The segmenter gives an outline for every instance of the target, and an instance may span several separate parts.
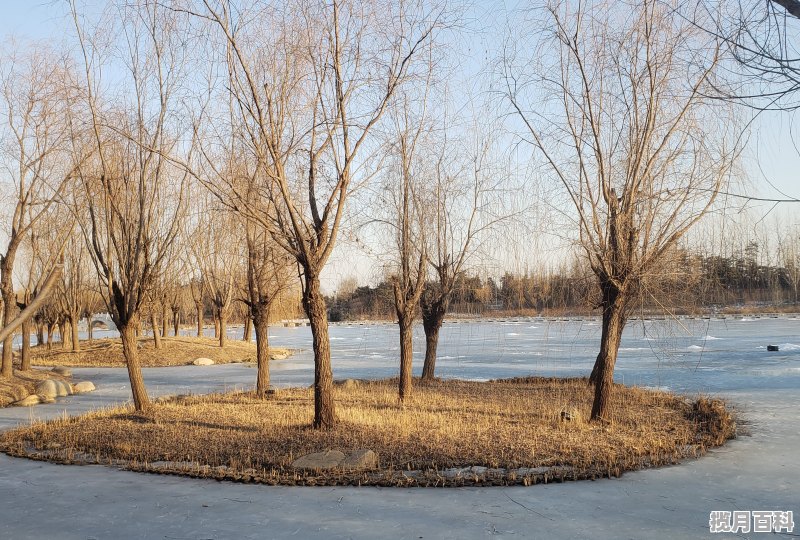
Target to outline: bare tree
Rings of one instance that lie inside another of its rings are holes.
[[[187,176],[176,169],[165,156],[189,149],[180,146],[174,116],[177,85],[185,62],[185,45],[177,34],[173,14],[156,2],[122,3],[109,7],[115,16],[102,31],[114,47],[104,48],[98,35],[88,35],[73,4],[73,16],[85,62],[85,99],[94,141],[76,141],[75,145],[86,144],[95,147],[95,160],[79,168],[88,207],[88,218],[80,223],[94,264],[100,277],[107,309],[120,333],[136,410],[143,410],[150,406],[139,362],[137,336],[143,305],[169,254],[181,225]],[[118,91],[112,100],[100,78],[101,66],[106,61],[119,63]]]
[[[216,334],[220,347],[224,347],[227,339],[227,326],[233,307],[234,294],[237,288],[236,277],[241,265],[241,247],[243,239],[236,231],[241,227],[234,213],[225,208],[215,207],[214,201],[206,201],[190,242],[196,266],[200,269],[203,281],[203,288],[210,298],[214,312]]]
[[[450,305],[458,276],[465,272],[477,250],[480,237],[503,219],[512,214],[497,210],[495,203],[502,193],[502,183],[508,176],[491,162],[493,139],[488,132],[499,127],[488,125],[484,116],[463,131],[474,135],[466,140],[446,136],[438,144],[440,152],[433,168],[434,175],[430,197],[431,214],[427,236],[431,246],[428,250],[428,258],[434,274],[433,279],[428,281],[420,301],[423,326],[426,338],[426,346],[422,380],[434,380],[439,333]]]
[[[526,57],[528,42],[507,50],[504,65],[507,96],[539,160],[564,189],[575,210],[574,220],[579,242],[597,279],[602,313],[601,345],[591,378],[596,387],[591,419],[609,420],[615,360],[633,298],[648,293],[642,285],[645,278],[659,272],[659,264],[684,234],[710,210],[727,178],[738,149],[730,143],[735,127],[726,105],[706,99],[713,82],[720,57],[707,35],[663,3],[647,1],[635,4],[606,4],[588,5],[563,2],[548,4],[542,27],[549,29],[532,56]]]
[[[13,52],[4,56],[0,73],[1,96],[0,113],[4,121],[1,132],[4,174],[13,210],[7,232],[8,241],[0,257],[0,292],[3,302],[3,326],[10,325],[17,309],[17,301],[13,280],[15,261],[20,247],[32,228],[47,213],[75,172],[68,159],[70,130],[67,119],[74,102],[73,79],[67,60],[54,56],[51,52],[32,48],[27,57],[17,57]],[[13,373],[12,362],[13,337],[9,336],[3,343],[1,377],[11,377]],[[28,306],[33,303],[26,298],[22,304]],[[78,162],[86,157],[79,156]]]
[[[263,226],[251,220],[246,223],[247,235],[247,279],[246,296],[243,300],[248,309],[248,315],[252,322],[256,337],[257,363],[256,396],[266,397],[270,382],[269,362],[270,358],[269,347],[269,324],[273,307],[282,294],[296,283],[297,277],[292,260],[285,251],[277,245]]]
[[[202,21],[210,21],[222,39],[229,75],[226,86],[232,95],[237,122],[243,127],[247,148],[256,166],[256,183],[269,202],[266,208],[251,202],[223,170],[206,183],[225,202],[267,229],[275,242],[288,252],[302,269],[304,309],[310,321],[315,359],[315,428],[331,428],[335,421],[327,310],[319,279],[334,247],[348,197],[356,185],[370,133],[383,114],[392,95],[413,70],[417,53],[430,39],[440,23],[439,14],[420,2],[340,1],[234,6],[227,0],[204,0],[201,7],[191,11]],[[270,47],[262,46],[263,35],[270,35]]]
[[[412,389],[413,329],[427,275],[427,245],[425,227],[426,217],[424,209],[427,202],[424,191],[425,183],[429,180],[423,173],[426,164],[421,155],[420,147],[427,144],[426,136],[430,134],[430,120],[427,116],[427,84],[420,89],[421,96],[413,96],[408,92],[397,93],[391,104],[388,152],[390,165],[386,172],[380,193],[382,201],[379,207],[385,209],[387,216],[382,222],[388,225],[394,246],[390,256],[390,271],[395,311],[398,322],[400,342],[400,361],[399,398],[402,402],[410,397]]]

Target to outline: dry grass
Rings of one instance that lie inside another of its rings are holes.
[[[210,358],[216,363],[254,362],[256,354],[256,343],[239,340],[227,340],[225,347],[220,349],[218,339],[180,336],[162,338],[162,347],[156,351],[152,338],[140,338],[139,343],[140,362],[143,367],[160,367],[186,365],[201,357]],[[68,349],[61,349],[59,344],[55,344],[50,351],[45,346],[32,347],[32,364],[42,366],[105,367],[125,367],[121,340],[113,338],[106,339],[95,339],[92,343],[81,341],[81,352],[73,352]],[[292,352],[286,349],[270,348],[273,356],[284,357]]]
[[[38,382],[47,379],[57,379],[66,382],[70,382],[71,378],[62,376],[48,370],[41,370],[35,369],[24,371],[14,369],[12,379],[7,379],[0,377],[0,407],[4,407],[29,395],[34,393],[35,387]]]
[[[734,435],[735,424],[722,402],[705,400],[695,402],[671,394],[618,385],[615,390],[613,423],[602,425],[585,421],[593,397],[585,379],[554,379],[532,378],[490,382],[440,381],[424,386],[418,385],[409,404],[398,405],[395,380],[364,383],[355,388],[336,387],[338,427],[330,431],[312,431],[313,395],[310,389],[281,390],[269,400],[259,400],[247,393],[177,397],[156,405],[144,415],[122,407],[76,418],[40,423],[0,435],[0,449],[6,453],[63,462],[97,462],[138,470],[273,484],[335,485],[507,485],[613,476],[629,470],[674,463],[686,457],[701,455]],[[360,449],[373,449],[380,458],[380,470],[355,472],[296,471],[290,464],[299,456],[329,449],[342,450],[345,454]],[[456,472],[451,468],[479,466],[490,468]],[[562,421],[562,411],[570,414],[572,421]]]

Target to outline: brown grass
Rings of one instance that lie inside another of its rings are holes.
[[[528,378],[493,382],[440,381],[415,388],[412,399],[404,407],[397,402],[396,381],[376,381],[353,388],[336,386],[338,427],[330,431],[312,431],[313,391],[305,389],[280,390],[269,400],[258,400],[248,393],[177,397],[158,404],[145,414],[136,414],[129,408],[118,408],[21,428],[0,435],[0,449],[6,453],[54,461],[106,463],[128,469],[272,484],[335,485],[504,485],[616,476],[627,470],[675,463],[683,458],[696,456],[734,436],[735,423],[722,402],[703,399],[695,403],[670,393],[615,386],[613,423],[605,425],[585,421],[593,395],[585,379]],[[380,470],[356,472],[297,471],[290,466],[296,457],[328,449],[340,450],[346,454],[359,449],[373,449],[380,457]],[[562,412],[570,413],[572,421],[562,421]],[[490,468],[452,471],[471,466]]]
[[[14,369],[12,378],[8,379],[0,377],[0,407],[4,407],[29,395],[34,393],[35,387],[38,382],[47,379],[57,379],[66,382],[70,382],[71,378],[62,376],[48,370],[43,370],[35,369],[24,371]]]
[[[162,349],[155,350],[152,338],[139,338],[140,361],[143,367],[160,367],[186,365],[201,357],[210,358],[217,364],[255,361],[256,349],[255,343],[238,340],[227,340],[225,347],[220,349],[218,339],[181,336],[162,338]],[[95,339],[92,343],[81,341],[81,351],[76,353],[68,349],[61,349],[59,344],[54,344],[50,351],[45,346],[32,347],[32,364],[42,366],[105,367],[124,367],[125,363],[120,340],[115,338]],[[272,348],[270,354],[284,356],[292,352],[286,349]]]

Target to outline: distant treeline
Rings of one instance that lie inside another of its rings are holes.
[[[763,265],[756,262],[756,250],[751,247],[738,256],[707,256],[680,251],[663,267],[642,284],[636,309],[649,313],[663,313],[670,311],[689,313],[728,309],[733,310],[754,310],[784,309],[798,304],[800,283],[800,265],[791,262],[784,265]],[[462,274],[458,278],[449,312],[453,315],[534,314],[539,315],[592,314],[597,304],[596,282],[584,267],[577,263],[554,271],[517,273],[506,272],[498,278]],[[329,299],[331,321],[395,318],[391,280],[387,279],[375,286],[362,286],[340,292]]]

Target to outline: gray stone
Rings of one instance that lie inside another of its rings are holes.
[[[202,357],[195,359],[192,363],[193,365],[198,366],[209,366],[214,364],[215,363],[212,359],[208,358]]]
[[[336,468],[344,461],[345,456],[342,452],[335,450],[326,450],[328,451],[314,453],[303,456],[297,459],[292,463],[292,467],[302,469],[327,470]]]
[[[360,381],[355,379],[346,379],[344,380],[339,380],[334,382],[334,384],[343,388],[344,389],[352,389],[356,388],[360,385]]]
[[[20,400],[16,401],[11,404],[14,406],[27,407],[37,405],[42,402],[38,395],[32,394]]]
[[[71,385],[62,381],[55,379],[46,379],[36,384],[35,391],[36,394],[49,398],[61,397],[73,394]]]
[[[73,389],[76,394],[80,394],[95,391],[95,386],[92,382],[88,381],[81,381],[74,385],[73,384]]]
[[[350,470],[373,469],[378,466],[378,456],[374,451],[367,449],[360,449],[347,456],[341,463],[341,468]]]
[[[58,374],[63,376],[68,377],[72,376],[72,372],[70,368],[63,366],[55,366],[57,367],[53,367],[51,371]]]

